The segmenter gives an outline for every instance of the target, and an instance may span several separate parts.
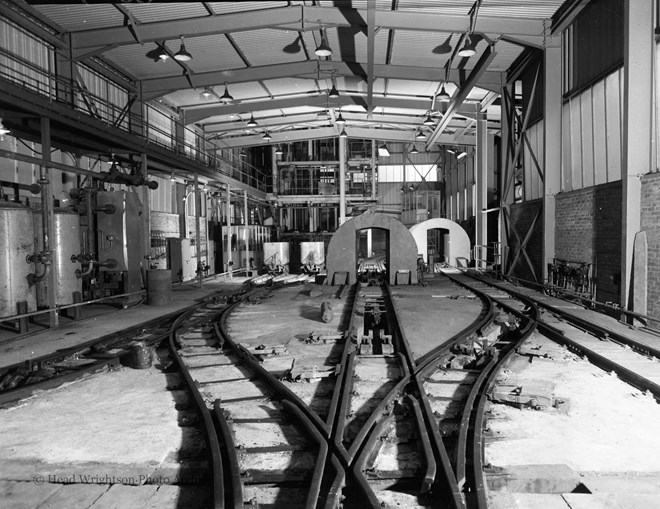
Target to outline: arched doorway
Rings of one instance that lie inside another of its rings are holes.
[[[381,228],[365,228],[356,231],[356,247],[357,259],[356,278],[361,281],[370,283],[378,281],[389,281],[389,275],[388,268],[390,264],[389,256],[390,252],[389,245],[389,230]]]
[[[410,231],[415,241],[419,253],[423,255],[426,263],[430,262],[429,257],[429,243],[433,244],[434,248],[438,253],[442,250],[442,259],[439,261],[447,263],[451,266],[460,266],[467,265],[472,258],[471,253],[471,246],[469,237],[466,231],[458,224],[448,219],[442,218],[434,218],[412,226]],[[434,260],[431,263],[439,263]]]
[[[365,213],[347,221],[336,230],[329,244],[326,257],[327,275],[327,283],[332,285],[337,284],[352,284],[356,282],[358,277],[359,257],[360,251],[364,245],[363,254],[367,254],[368,231],[371,230],[371,249],[373,254],[374,247],[383,246],[386,281],[392,284],[408,284],[417,283],[416,266],[417,246],[411,232],[397,219],[383,214],[373,213]],[[374,243],[375,235],[379,236],[378,244]]]

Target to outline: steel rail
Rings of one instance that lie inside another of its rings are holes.
[[[174,327],[169,337],[169,345],[170,353],[174,359],[182,375],[195,402],[197,412],[203,425],[205,438],[210,455],[213,475],[212,476],[212,483],[213,509],[225,509],[225,496],[224,475],[222,457],[220,446],[213,421],[209,410],[204,399],[199,391],[184,362],[178,352],[175,338],[177,331]],[[183,319],[176,319],[177,328],[183,324]],[[193,314],[193,311],[183,314],[189,316]]]
[[[436,477],[437,467],[435,459],[432,450],[427,430],[425,426],[424,416],[420,405],[417,399],[408,393],[407,398],[415,414],[421,441],[422,443],[422,450],[425,457],[426,467],[425,475],[420,489],[420,493],[426,493],[430,491]]]
[[[526,298],[535,302],[539,306],[558,316],[560,316],[580,328],[593,334],[597,337],[615,341],[652,356],[660,359],[660,349],[640,343],[631,338],[603,326],[598,325],[570,313],[554,306],[498,284],[491,283],[469,272],[464,272],[467,276],[508,293],[517,298]]]
[[[244,509],[243,491],[240,472],[234,439],[227,421],[222,410],[220,400],[216,399],[213,406],[213,411],[217,425],[217,434],[222,437],[226,452],[225,456],[228,469],[228,475],[225,480],[229,480],[231,488],[229,491],[225,485],[225,490],[226,494],[231,493],[231,506],[235,509]]]
[[[467,481],[467,471],[466,464],[469,457],[471,461],[471,487],[476,496],[476,500],[466,500],[467,506],[479,509],[487,509],[486,485],[483,473],[483,436],[485,407],[501,369],[508,364],[509,360],[518,347],[535,331],[539,320],[539,309],[531,299],[521,299],[529,308],[532,314],[526,314],[499,300],[490,296],[450,275],[446,274],[449,279],[499,306],[525,320],[525,324],[519,331],[519,338],[504,346],[503,355],[492,356],[487,365],[483,368],[471,390],[462,415],[459,433],[459,441],[457,457],[457,476],[459,484],[463,481]],[[468,435],[472,428],[472,436]],[[467,446],[471,441],[471,447]]]

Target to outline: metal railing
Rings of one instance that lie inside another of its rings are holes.
[[[58,76],[0,48],[0,78],[18,84],[25,90],[47,98],[52,102],[65,105],[78,114],[82,113],[94,119],[104,122],[108,128],[115,128],[139,137],[149,142],[173,151],[177,154],[192,160],[261,191],[266,191],[266,177],[271,172],[253,166],[234,154],[233,150],[224,148],[209,140],[168,115],[171,121],[171,130],[164,129],[148,122],[149,110],[154,107],[138,100],[130,100],[128,90],[125,95],[126,103],[121,107],[107,98],[91,93],[86,87],[77,82]],[[114,87],[123,91],[117,84],[103,78]]]

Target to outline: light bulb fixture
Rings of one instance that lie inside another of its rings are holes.
[[[467,152],[463,151],[462,151],[456,155],[456,158],[459,160],[467,156]]]
[[[247,155],[247,154],[245,150],[243,149],[241,149],[239,155],[239,157],[243,158],[248,156]]]
[[[467,33],[466,37],[466,41],[463,47],[457,52],[460,57],[470,57],[476,55],[476,43],[472,41],[471,35]]]
[[[164,46],[160,45],[158,45],[158,52],[157,57],[159,61],[164,62],[169,59],[169,55]]]
[[[319,19],[319,23],[321,38],[321,42],[315,50],[315,55],[322,57],[327,57],[332,55],[332,50],[329,46],[326,40],[325,33],[320,20]]]
[[[418,132],[416,135],[416,139],[421,141],[427,139],[427,136],[422,131],[418,131]]]
[[[450,101],[451,97],[447,92],[445,88],[445,84],[443,83],[441,90],[437,97],[440,101],[445,102],[446,102]]]
[[[452,148],[447,148],[447,152],[451,153],[452,154],[456,154],[457,150],[458,149]]]
[[[172,172],[169,179],[170,181],[175,182],[175,178],[173,174],[173,172]]]
[[[181,36],[181,45],[179,51],[174,55],[174,59],[185,62],[190,61],[193,59],[192,55],[186,50],[184,42],[184,38],[185,37]]]
[[[205,183],[202,188],[203,193],[204,192],[207,192],[208,190],[207,184]]]
[[[423,122],[424,125],[427,126],[435,126],[435,122],[431,117],[430,111],[427,115],[427,116]]]
[[[339,93],[336,87],[333,82],[333,85],[331,89],[328,94],[328,97],[332,99],[340,98],[339,97]]]
[[[251,117],[247,124],[248,127],[257,127],[258,125],[258,124],[255,120],[253,115],[251,112]]]
[[[3,136],[10,133],[10,130],[5,127],[2,122],[2,120],[0,117],[0,136]]]
[[[339,114],[335,121],[336,124],[342,127],[344,126],[346,122],[342,116],[341,112],[339,112]]]
[[[275,151],[275,155],[277,156],[279,156],[283,155],[283,151],[280,145],[278,144],[276,149]]]
[[[382,145],[378,147],[378,155],[384,157],[389,157],[390,155],[389,151],[385,143],[382,144]]]
[[[342,128],[342,130],[339,136],[341,138],[347,138],[348,136],[345,130],[345,129]]]
[[[230,95],[228,91],[227,82],[225,82],[225,89],[223,94],[220,98],[220,102],[223,104],[230,104],[234,102],[234,98]]]
[[[266,131],[262,139],[263,139],[263,141],[269,142],[273,139],[272,138],[267,131]]]
[[[410,152],[410,154],[418,154],[419,152],[414,144],[413,147]]]
[[[213,93],[213,92],[209,87],[205,87],[201,93],[200,95],[202,99],[209,99]]]

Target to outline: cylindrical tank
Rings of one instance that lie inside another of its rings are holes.
[[[276,270],[280,271],[285,270],[288,272],[288,267],[290,260],[289,243],[285,242],[266,242],[263,244],[264,260],[264,265],[268,266],[271,270]]]
[[[82,280],[76,276],[76,269],[81,269],[81,264],[71,262],[71,256],[81,254],[80,225],[79,216],[71,209],[55,208],[53,213],[55,229],[51,236],[51,248],[53,252],[51,269],[55,271],[56,289],[55,287],[56,305],[67,305],[74,302],[74,292],[82,292]],[[43,251],[43,224],[41,211],[35,211],[34,216],[34,231],[36,251]],[[53,304],[48,302],[48,278],[37,283],[37,306],[46,307]]]
[[[26,301],[28,312],[36,309],[36,298],[34,288],[29,286],[27,276],[34,271],[34,265],[26,262],[26,257],[34,253],[34,243],[32,213],[28,207],[10,202],[0,202],[0,265],[0,318],[17,314],[17,303]]]
[[[171,270],[167,269],[154,269],[146,271],[147,277],[147,304],[157,306],[169,304],[171,299],[171,285],[172,281],[171,276]]]
[[[316,271],[320,270],[325,261],[324,242],[300,242],[300,256],[301,264],[309,270]]]

